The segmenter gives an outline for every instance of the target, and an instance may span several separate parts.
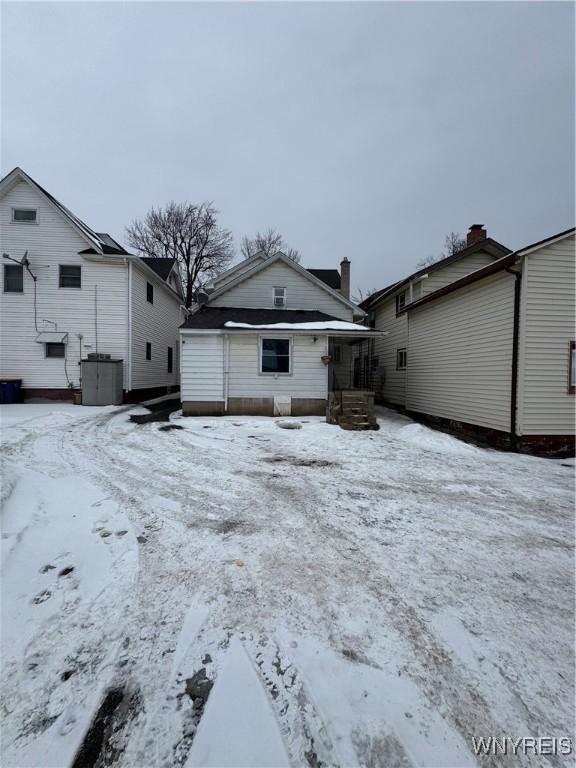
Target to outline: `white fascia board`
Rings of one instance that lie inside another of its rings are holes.
[[[126,259],[143,271],[146,275],[155,278],[155,283],[165,289],[171,296],[171,297],[177,299],[181,304],[185,299],[165,281],[150,267],[137,256],[133,255],[123,255],[116,257]]]
[[[573,229],[558,235],[550,237],[548,239],[522,249],[517,250],[515,254],[519,256],[525,256],[563,240],[574,236],[576,231]]]
[[[353,302],[345,298],[342,294],[328,286],[307,270],[280,252],[260,262],[250,269],[240,275],[212,293],[209,298],[209,302],[218,297],[225,294],[231,288],[235,287],[277,261],[281,261],[299,273],[322,290],[338,300],[354,311],[359,315],[366,315],[366,312]]]
[[[46,194],[43,189],[39,187],[37,183],[20,168],[15,168],[13,172],[9,174],[2,181],[0,187],[0,196],[4,193],[6,188],[9,189],[17,177],[31,186],[45,201],[53,210],[66,219],[76,232],[91,246],[97,249],[100,254],[103,251],[101,243],[82,227],[77,217],[62,204],[56,205]]]

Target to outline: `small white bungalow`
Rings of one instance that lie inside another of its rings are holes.
[[[260,414],[265,415],[325,415],[330,391],[350,388],[352,356],[349,345],[356,340],[380,334],[356,322],[366,314],[349,299],[349,260],[342,260],[342,276],[335,270],[306,270],[280,252],[268,258],[260,254],[237,265],[215,281],[212,292],[204,296],[205,302],[192,313],[180,329],[181,351],[181,397],[184,415]]]

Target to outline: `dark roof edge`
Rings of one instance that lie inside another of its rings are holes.
[[[510,267],[519,262],[524,254],[532,250],[568,236],[576,232],[576,228],[571,228],[517,250],[505,256],[486,266],[467,275],[462,278],[439,289],[406,306],[402,311],[398,313],[399,315],[404,313],[468,285]]]
[[[496,259],[511,253],[511,250],[492,238],[488,237],[471,245],[466,247],[460,251],[428,266],[422,268],[382,290],[377,292],[363,301],[359,306],[365,310],[387,296],[395,290],[405,284],[423,275],[431,273],[478,251],[485,250]]]
[[[546,244],[547,243],[563,238],[572,234],[576,233],[576,226],[568,229],[554,235],[548,237],[524,247],[515,252],[522,255],[525,252]]]
[[[510,267],[520,260],[519,253],[515,252],[504,256],[494,262],[466,275],[458,280],[448,284],[425,296],[420,299],[409,304],[397,314],[402,315],[408,311],[419,307],[453,291]]]

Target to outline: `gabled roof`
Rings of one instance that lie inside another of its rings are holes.
[[[341,277],[339,271],[336,269],[318,269],[308,268],[307,271],[309,272],[334,290],[339,290],[341,286]]]
[[[420,277],[431,273],[461,259],[483,250],[495,259],[498,259],[510,253],[510,249],[491,238],[486,238],[478,241],[456,253],[430,265],[422,268],[407,277],[388,286],[374,293],[359,304],[365,310],[370,308],[380,301],[393,294],[403,286]]]
[[[339,319],[315,310],[300,310],[230,307],[212,307],[208,305],[204,305],[189,316],[180,328],[201,329],[223,329],[226,322],[247,323],[251,325],[265,325],[284,322],[286,323],[323,322],[335,321]]]
[[[509,254],[447,285],[442,287],[418,300],[407,305],[399,314],[403,314],[443,296],[498,272],[510,268],[519,262],[524,257],[535,251],[571,236],[575,234],[576,228],[572,228],[525,247]]]
[[[358,313],[365,314],[357,305],[329,286],[309,271],[301,266],[281,252],[279,252],[263,261],[258,261],[253,267],[239,275],[211,293],[209,301],[224,294],[229,290],[262,271],[277,261],[281,261],[288,266],[293,269],[322,290],[328,293],[339,301]]]
[[[140,260],[149,266],[160,277],[164,280],[167,280],[176,262],[176,258],[164,258],[144,257],[140,257]]]
[[[124,255],[128,253],[108,233],[97,233],[93,230],[20,168],[16,167],[0,181],[0,195],[19,178],[27,183],[43,197],[59,212],[64,216],[72,226],[88,243],[91,247],[80,253],[95,253]]]

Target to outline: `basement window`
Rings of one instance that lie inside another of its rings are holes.
[[[33,208],[12,208],[12,222],[17,223],[22,223],[33,224],[37,223],[37,209]]]
[[[150,342],[146,342],[146,360],[151,360],[152,358],[152,347]]]
[[[396,370],[405,370],[407,366],[407,352],[406,348],[400,348],[396,350]]]
[[[576,341],[570,342],[569,359],[569,386],[568,390],[569,394],[576,394]]]
[[[146,288],[146,294],[147,302],[151,303],[152,305],[154,302],[154,288],[152,284],[148,282],[147,281]]]
[[[45,343],[45,358],[65,358],[65,344],[63,343],[47,342],[49,343]]]
[[[263,374],[290,374],[290,339],[286,338],[262,338],[261,343],[261,363],[260,372]]]
[[[81,289],[81,266],[77,265],[59,265],[59,288],[68,288]]]
[[[9,293],[23,293],[23,267],[17,264],[9,265],[4,264],[4,292]]]

